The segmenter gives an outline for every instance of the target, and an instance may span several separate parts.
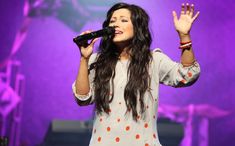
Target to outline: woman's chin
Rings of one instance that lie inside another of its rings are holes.
[[[124,43],[130,42],[130,39],[116,38],[114,38],[113,41],[115,44]]]

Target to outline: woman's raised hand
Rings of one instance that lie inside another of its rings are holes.
[[[194,6],[192,3],[191,5],[187,3],[185,6],[184,2],[181,7],[181,11],[179,19],[178,19],[177,15],[175,11],[172,12],[174,21],[175,28],[177,32],[178,32],[180,36],[188,35],[191,29],[192,24],[198,16],[199,14],[199,10],[194,16]]]
[[[90,59],[88,58],[92,55],[94,44],[98,39],[99,38],[96,38],[90,41],[92,42],[88,43],[88,41],[84,41],[79,43],[78,46],[80,50],[81,54],[81,58],[82,57],[86,59]],[[93,32],[90,30],[88,31],[83,32],[79,35],[83,35],[86,34]]]

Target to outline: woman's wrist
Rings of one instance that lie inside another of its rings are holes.
[[[81,56],[80,61],[83,62],[88,62],[89,61],[89,57],[87,57]]]
[[[184,42],[182,43],[187,42],[191,41],[191,39],[190,34],[181,34],[179,33],[180,42]]]
[[[183,49],[181,50],[186,49],[190,49],[192,47],[192,43],[191,38],[189,33],[183,34],[185,33],[179,33],[180,40],[180,44],[179,49]]]

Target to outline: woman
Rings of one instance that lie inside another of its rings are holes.
[[[176,87],[180,87],[192,85],[199,76],[200,69],[198,64],[195,60],[192,48],[192,44],[189,33],[193,22],[197,17],[199,13],[193,16],[194,6],[187,4],[182,4],[181,14],[179,20],[174,10],[173,13],[175,27],[179,35],[181,43],[180,47],[182,51],[181,56],[181,63],[174,62],[170,59],[158,49],[151,52],[150,47],[152,41],[148,25],[149,23],[149,18],[146,12],[138,6],[124,3],[117,3],[107,12],[107,17],[103,24],[103,27],[111,26],[115,27],[115,35],[111,37],[104,37],[101,41],[98,53],[92,54],[94,44],[98,39],[91,40],[91,43],[85,42],[79,46],[81,54],[80,66],[76,81],[72,86],[74,94],[79,105],[86,105],[95,103],[95,115],[94,124],[90,146],[131,146],[160,146],[158,138],[156,122],[157,115],[155,115],[158,105],[158,89],[160,83]],[[83,34],[90,33],[90,30],[82,33]]]

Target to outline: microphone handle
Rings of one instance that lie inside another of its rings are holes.
[[[76,42],[81,42],[87,40],[93,39],[94,38],[102,36],[98,34],[102,34],[100,33],[96,33],[99,31],[96,32],[92,32],[88,34],[81,35],[73,39],[75,43]]]
[[[93,39],[99,37],[101,37],[105,35],[109,35],[113,33],[114,33],[115,29],[114,31],[114,28],[107,27],[107,28],[93,32],[86,34],[78,36],[72,40],[76,43],[77,43],[87,40]]]

